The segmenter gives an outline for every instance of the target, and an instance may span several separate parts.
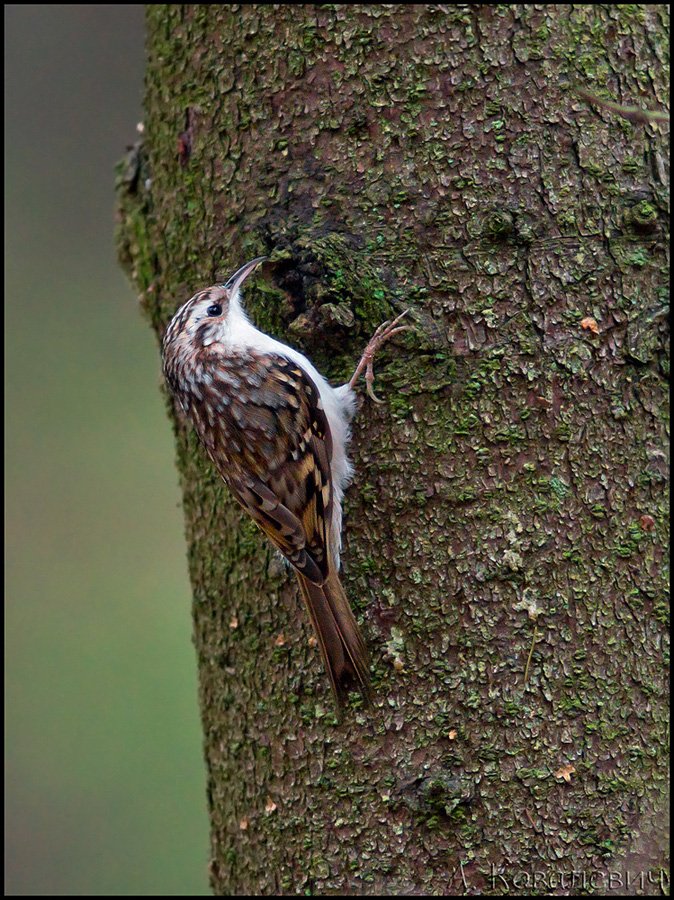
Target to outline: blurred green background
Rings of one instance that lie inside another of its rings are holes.
[[[161,395],[158,346],[114,257],[114,164],[136,138],[136,123],[141,121],[144,27],[142,6],[5,6],[6,308],[6,893],[17,895],[207,894],[207,818],[185,548],[172,438]]]

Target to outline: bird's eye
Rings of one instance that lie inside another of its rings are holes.
[[[207,315],[210,317],[215,317],[221,315],[222,311],[222,307],[219,303],[214,303],[209,306],[207,310]]]

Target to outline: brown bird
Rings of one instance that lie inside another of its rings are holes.
[[[163,369],[169,387],[194,425],[198,435],[224,481],[238,501],[294,568],[303,598],[308,609],[337,702],[341,702],[351,688],[367,694],[369,679],[366,647],[339,578],[343,494],[353,474],[346,452],[355,405],[354,384],[365,369],[368,394],[379,403],[372,390],[374,354],[385,341],[409,326],[399,326],[400,317],[379,327],[370,341],[349,383],[333,389],[304,355],[257,330],[243,311],[239,294],[242,283],[266,258],[260,257],[244,265],[226,282],[198,292],[177,311],[163,337]]]

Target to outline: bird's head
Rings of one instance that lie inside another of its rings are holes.
[[[224,283],[211,286],[197,293],[177,311],[167,329],[163,341],[164,355],[186,345],[196,350],[219,342],[226,342],[234,316],[243,316],[239,296],[239,291],[244,281],[267,257],[259,257],[243,265]]]

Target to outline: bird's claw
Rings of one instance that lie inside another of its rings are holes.
[[[404,331],[411,330],[412,326],[397,324],[410,312],[409,308],[391,321],[386,321],[379,326],[365,348],[360,361],[349,383],[350,387],[354,387],[361,372],[365,369],[366,390],[369,397],[376,403],[380,404],[384,402],[377,397],[373,389],[374,377],[373,361],[376,354],[382,345],[396,334]]]

